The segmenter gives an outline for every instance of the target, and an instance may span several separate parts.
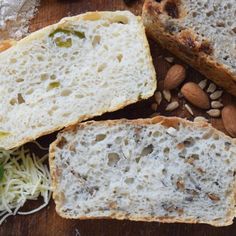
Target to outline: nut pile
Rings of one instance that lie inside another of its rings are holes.
[[[165,112],[171,112],[175,110],[181,106],[178,100],[184,98],[184,102],[183,107],[191,116],[194,116],[194,113],[191,107],[192,106],[205,110],[207,115],[211,117],[217,118],[221,116],[226,130],[232,137],[236,137],[236,106],[232,105],[224,106],[222,102],[222,98],[223,90],[219,89],[214,83],[210,82],[206,79],[202,80],[198,83],[192,82],[184,82],[186,78],[186,70],[184,66],[178,64],[174,64],[168,70],[164,79],[163,84],[159,85],[158,90],[154,95],[155,102],[151,105],[151,109],[155,112],[150,116],[153,117],[158,115],[158,109],[163,100],[166,100],[167,104],[165,107]],[[172,98],[171,92],[177,88],[181,88],[177,99]],[[173,63],[174,58],[170,57],[166,57],[165,60],[170,63]],[[196,121],[206,121],[205,117],[199,117],[198,120],[196,116]]]

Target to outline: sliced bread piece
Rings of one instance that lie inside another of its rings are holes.
[[[0,114],[0,148],[10,149],[64,127],[109,111],[114,111],[127,105],[152,96],[156,87],[155,73],[147,41],[141,19],[126,11],[119,11],[115,12],[93,12],[62,19],[59,23],[47,27],[32,34],[18,42],[13,46],[0,54],[0,101],[1,105]]]
[[[236,28],[235,13],[236,9],[235,0],[210,0],[206,1],[198,0],[162,0],[158,1],[152,0],[146,0],[143,7],[143,21],[148,34],[166,48],[206,76],[220,86],[224,88],[230,93],[236,96]]]
[[[178,118],[157,117],[152,119],[143,119],[130,121],[126,120],[81,123],[77,126],[66,129],[58,135],[57,139],[50,147],[50,166],[53,185],[53,196],[58,214],[66,218],[75,218],[84,219],[103,218],[126,219],[140,221],[178,222],[195,223],[206,223],[216,226],[231,225],[235,214],[235,202],[236,140],[227,136],[206,123],[192,122]]]

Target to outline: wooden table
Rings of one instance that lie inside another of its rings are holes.
[[[69,220],[63,219],[56,214],[54,202],[51,200],[49,206],[41,211],[29,216],[19,216],[9,217],[5,223],[0,228],[0,236],[16,235],[28,236],[26,235],[38,236],[65,236],[69,235],[80,236],[106,236],[118,236],[133,235],[137,236],[142,235],[178,236],[182,235],[197,236],[203,235],[208,236],[225,236],[236,235],[236,223],[230,226],[217,228],[206,225],[172,224],[136,222],[112,220]],[[56,22],[63,17],[70,15],[74,15],[88,11],[101,10],[116,10],[128,9],[137,14],[141,13],[143,1],[134,1],[134,3],[128,6],[121,0],[41,0],[41,4],[38,13],[31,23],[30,31],[34,31],[48,25]],[[121,111],[110,114],[106,114],[98,119],[111,119],[124,117],[128,118],[149,117],[152,113],[150,106],[154,100],[152,97],[151,99],[129,106]],[[158,81],[162,80],[166,72],[170,65],[167,61],[162,58],[170,54],[159,48],[160,47],[150,40],[150,44],[154,62],[157,73]],[[174,115],[194,119],[183,107],[185,100],[179,100],[181,107],[172,113],[165,112],[166,102],[162,102],[161,106],[158,108],[158,112],[163,115],[172,116]],[[198,81],[204,78],[200,74],[188,67],[188,80],[193,81]],[[217,128],[224,131],[221,119],[210,119],[211,123]],[[55,138],[55,134],[40,139],[41,143],[46,145]],[[226,93],[223,94],[223,103],[226,104],[232,101],[232,97]],[[26,208],[31,209],[39,204],[39,201],[34,201],[27,204]],[[206,116],[206,113],[193,107],[194,114]],[[177,92],[175,92],[173,97],[177,98]],[[181,63],[177,58],[175,62]]]

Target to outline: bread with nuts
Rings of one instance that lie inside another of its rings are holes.
[[[6,42],[0,46],[0,50],[5,50],[0,55],[0,101],[1,105],[0,114],[0,148],[8,149],[22,145],[41,136],[86,119],[122,108],[127,105],[152,96],[156,87],[155,71],[153,66],[148,44],[141,18],[127,11],[117,11],[115,12],[92,12],[62,19],[59,23],[49,26],[36,32],[17,42],[11,47],[10,43]]]
[[[53,196],[58,214],[65,218],[92,219],[103,218],[126,219],[138,221],[180,222],[191,223],[204,223],[216,226],[222,226],[232,224],[235,215],[236,163],[236,140],[229,137],[214,128],[206,122],[192,122],[179,118],[156,117],[151,119],[104,121],[96,122],[92,121],[68,128],[58,134],[57,140],[50,147],[50,167],[53,186]]]
[[[236,32],[235,15],[235,0],[224,0],[226,1],[214,0],[205,1],[197,0],[193,1],[187,0],[162,0],[158,1],[154,0],[145,0],[142,16],[147,33],[154,39],[158,41],[162,46],[166,48],[206,76],[220,86],[224,88],[230,93],[236,96],[236,44],[235,37]]]

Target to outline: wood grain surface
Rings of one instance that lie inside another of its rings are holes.
[[[12,216],[7,219],[0,228],[0,236],[26,236],[30,235],[35,236],[65,236],[69,235],[78,236],[125,236],[131,235],[137,236],[145,235],[150,236],[154,235],[161,236],[202,236],[236,236],[236,223],[230,226],[216,228],[208,225],[180,224],[166,224],[154,222],[152,223],[111,220],[67,220],[60,217],[56,214],[54,203],[52,199],[48,207],[32,215],[26,216]],[[42,0],[37,14],[31,23],[30,30],[34,31],[48,25],[56,22],[66,16],[79,14],[87,11],[102,10],[120,10],[127,9],[133,12],[137,15],[141,13],[141,10],[143,1],[133,1],[133,3],[127,6],[122,0]],[[149,117],[153,112],[150,107],[154,100],[152,97],[151,99],[129,106],[122,110],[110,114],[106,114],[96,119],[134,118]],[[160,48],[160,47],[150,40],[150,45],[160,87],[166,72],[170,65],[167,61],[162,58],[171,54]],[[164,111],[167,104],[164,100],[157,112],[163,115],[174,116],[172,115],[194,119],[183,106],[184,100],[177,97],[178,90],[173,93],[173,99],[179,100],[181,105],[179,109],[171,113]],[[187,69],[188,81],[199,81],[204,78],[199,73],[188,67]],[[45,137],[39,139],[40,143],[47,147],[51,141],[55,139],[55,134]],[[225,131],[221,119],[210,119],[211,123],[220,130]],[[234,98],[225,92],[222,99],[224,104],[231,103]],[[204,111],[192,107],[195,116],[200,115],[209,118]],[[40,204],[40,201],[33,201],[28,203],[25,209],[32,209]],[[181,63],[177,58],[174,62]]]

